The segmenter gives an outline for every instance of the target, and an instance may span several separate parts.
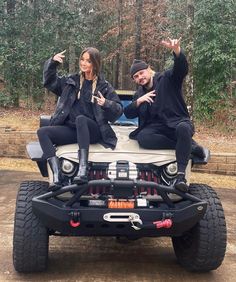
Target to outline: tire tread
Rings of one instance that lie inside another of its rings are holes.
[[[206,212],[203,218],[199,221],[197,225],[190,230],[190,237],[193,241],[191,247],[185,249],[182,239],[184,235],[180,237],[172,238],[174,248],[176,256],[180,264],[190,271],[209,271],[217,269],[221,264],[225,255],[227,239],[226,228],[226,223],[223,208],[219,199],[215,191],[210,186],[202,184],[190,184],[190,193],[195,196],[203,200],[207,201],[208,205]]]
[[[48,252],[48,243],[49,239],[48,230],[34,214],[32,208],[32,198],[41,194],[48,191],[48,183],[41,181],[26,181],[21,183],[20,188],[17,195],[16,204],[14,224],[13,245],[13,263],[16,271],[21,272],[30,272],[43,271],[47,268]]]

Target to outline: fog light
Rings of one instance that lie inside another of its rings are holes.
[[[166,166],[165,169],[166,173],[170,176],[172,176],[176,175],[178,170],[177,165],[177,163],[175,162],[173,163],[172,163]]]
[[[74,168],[74,164],[70,161],[66,160],[63,160],[62,165],[62,170],[63,172],[68,174],[73,172]]]

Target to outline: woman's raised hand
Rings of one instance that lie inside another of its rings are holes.
[[[63,63],[63,60],[65,57],[64,53],[67,51],[65,50],[61,52],[56,54],[56,55],[53,56],[53,60],[59,62],[59,63]]]

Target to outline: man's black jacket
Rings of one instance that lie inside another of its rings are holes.
[[[174,128],[182,121],[190,121],[188,110],[182,94],[182,85],[184,77],[187,75],[188,69],[188,64],[185,56],[181,51],[178,57],[174,54],[174,64],[172,68],[162,73],[155,73],[153,80],[153,90],[155,90],[156,98],[155,96],[154,103],[150,104],[146,102],[142,103],[138,108],[135,100],[144,95],[151,90],[147,90],[144,86],[139,86],[134,96],[131,104],[124,109],[124,113],[127,118],[134,118],[138,117],[139,125],[137,129],[130,134],[130,138],[135,139],[137,134],[148,124],[155,123],[161,124],[170,128]]]

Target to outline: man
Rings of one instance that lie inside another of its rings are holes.
[[[190,119],[186,104],[182,94],[182,87],[183,81],[188,71],[188,64],[185,56],[181,50],[180,45],[180,39],[170,39],[161,42],[163,46],[173,51],[174,60],[174,64],[172,68],[162,73],[155,73],[146,62],[139,60],[134,60],[130,70],[131,76],[137,85],[139,86],[134,96],[132,103],[123,110],[127,118],[139,117],[139,125],[137,129],[130,134],[130,138],[137,140],[140,146],[147,149],[175,149],[178,168],[178,173],[174,183],[175,188],[183,192],[188,192],[188,187],[185,176],[185,172],[191,152],[204,158],[204,152],[202,147],[197,145],[192,139],[194,133],[194,129]]]

